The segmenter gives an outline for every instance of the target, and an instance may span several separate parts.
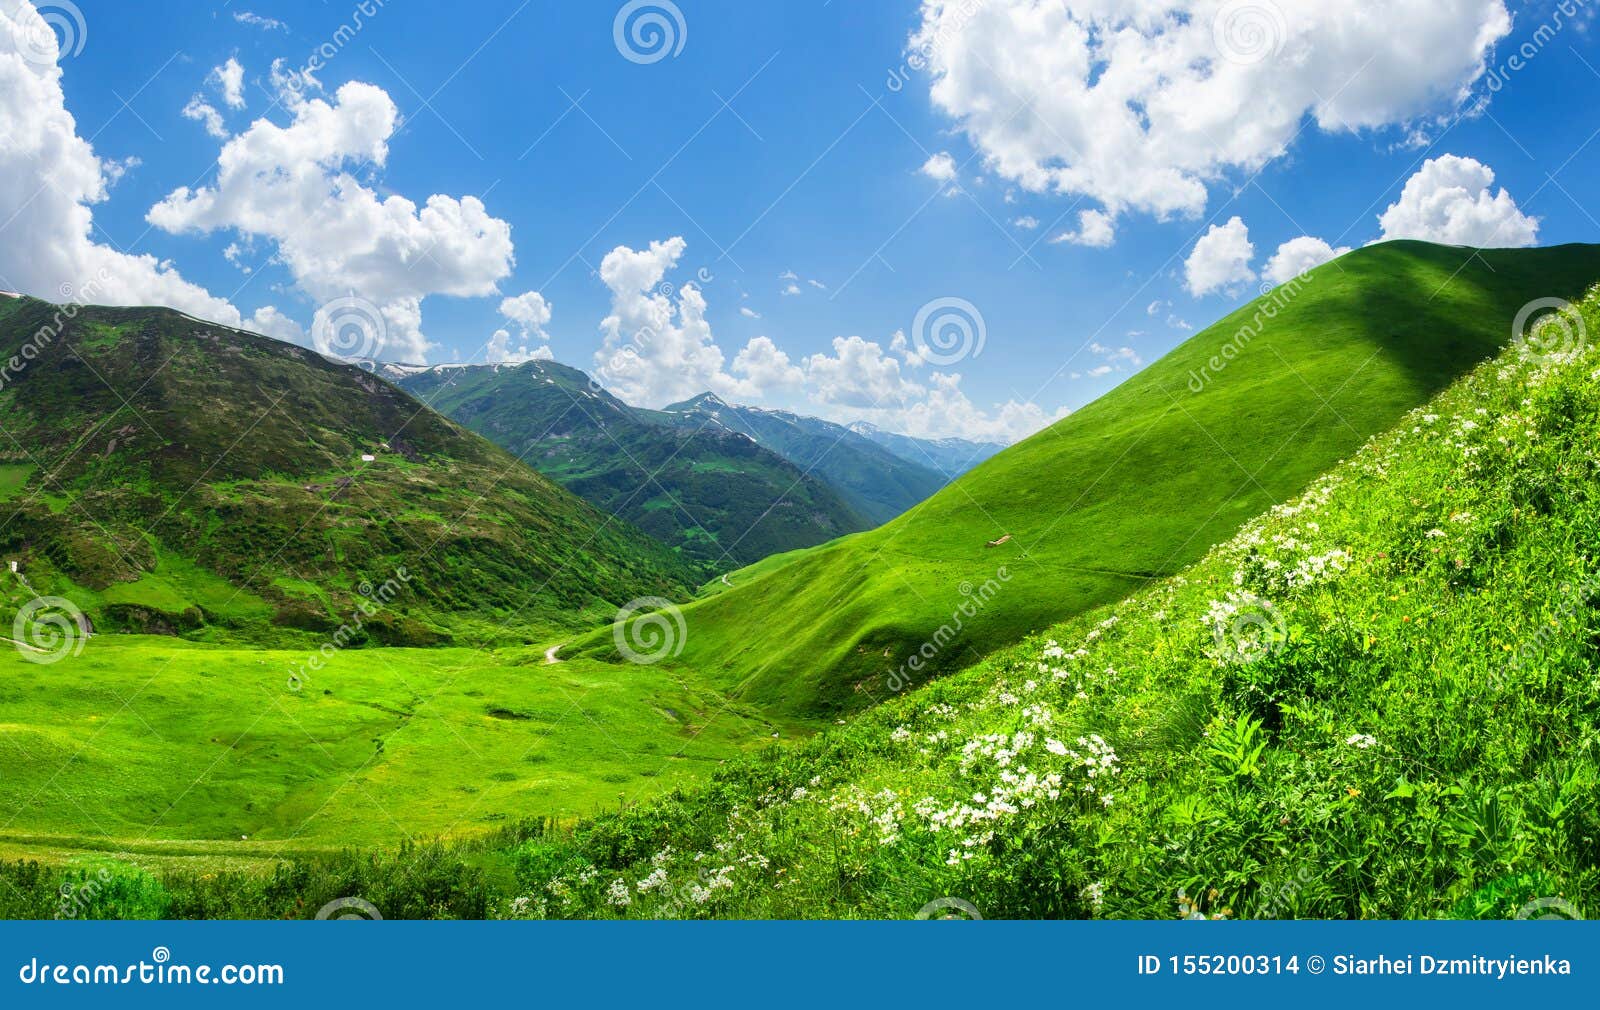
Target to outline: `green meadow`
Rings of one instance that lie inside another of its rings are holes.
[[[352,846],[390,846],[409,839],[477,836],[523,817],[576,819],[706,777],[712,767],[754,745],[769,743],[779,724],[662,669],[578,661],[546,665],[543,649],[353,649],[336,652],[321,670],[308,670],[309,652],[214,648],[155,637],[102,635],[87,642],[81,654],[50,666],[34,663],[8,648],[0,662],[0,751],[8,773],[0,780],[0,846],[19,851],[164,853],[175,843],[202,843],[196,853],[252,860]]]

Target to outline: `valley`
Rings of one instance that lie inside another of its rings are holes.
[[[749,955],[693,985],[704,1004],[815,1002],[762,956],[777,929],[800,962],[934,955],[1049,964],[998,986],[979,971],[938,979],[936,1002],[1058,1001],[1061,988],[1112,999],[1403,1003],[1426,980],[1396,966],[1519,1003],[1581,1004],[1600,905],[1600,203],[1600,2],[1484,0],[897,0],[869,3],[391,3],[0,0],[0,926],[16,949],[0,990],[69,1002],[150,989],[166,1005],[343,996],[402,1004],[526,999],[543,953],[590,1003],[655,1003],[709,941],[747,940]],[[1201,921],[1266,940],[1245,950],[1186,951]],[[907,1001],[905,973],[875,972],[845,1002]],[[597,929],[643,939],[621,973]]]
[[[867,528],[868,522],[828,484],[741,433],[729,431],[709,418],[700,423],[662,423],[657,414],[634,409],[593,384],[586,374],[554,363],[532,362],[516,366],[444,366],[418,371],[391,371],[400,386],[429,405],[494,442],[596,506],[627,521],[701,565],[705,578],[777,552],[809,547]]]
[[[68,317],[31,298],[0,305],[0,352],[56,331],[40,356],[1,390],[4,601],[20,617],[0,676],[0,870],[24,915],[38,880],[112,867],[168,913],[280,914],[356,874],[412,903],[429,873],[449,876],[414,914],[885,916],[930,887],[980,895],[1003,916],[1160,915],[1151,898],[1183,879],[1261,912],[1268,848],[1338,844],[1327,831],[1245,837],[1266,810],[1306,813],[1295,775],[1348,783],[1349,797],[1309,816],[1390,849],[1399,838],[1349,826],[1359,795],[1494,797],[1515,790],[1506,768],[1527,762],[1535,790],[1586,791],[1593,762],[1558,760],[1532,727],[1542,720],[1572,755],[1589,702],[1581,676],[1554,683],[1523,669],[1528,702],[1507,708],[1461,679],[1424,691],[1419,657],[1449,654],[1453,678],[1487,676],[1463,627],[1483,625],[1507,651],[1525,617],[1504,601],[1517,594],[1556,602],[1593,552],[1585,437],[1595,417],[1585,347],[1546,364],[1511,339],[1520,308],[1547,291],[1577,297],[1600,276],[1600,246],[1505,251],[1391,243],[1356,251],[1262,295],[1068,419],[989,457],[978,443],[932,445],[700,397],[652,413],[592,388],[585,374],[550,362],[400,371],[360,367],[163,310],[86,308]],[[1425,737],[1463,697],[1499,707],[1519,728],[1488,755]],[[1397,890],[1316,892],[1295,899],[1309,915],[1415,915],[1424,860]],[[1193,864],[1116,861],[1105,839],[1180,837]],[[1052,821],[993,812],[1061,799],[1090,765],[1128,784],[1076,792]],[[1594,887],[1548,833],[1528,835],[1571,887]],[[690,853],[734,853],[744,837],[771,859],[692,867]],[[1560,631],[1560,663],[1584,669],[1593,644]],[[1344,755],[1371,739],[1395,759],[1360,771]],[[1236,636],[1276,657],[1262,665],[1230,659]],[[653,871],[686,876],[669,901],[650,894]],[[812,847],[838,836],[851,883]],[[1488,866],[1464,872],[1450,899],[1466,901]],[[1257,862],[1233,883],[1223,862],[1243,851]],[[1338,509],[1327,505],[1334,487],[1360,490]],[[283,873],[321,882],[273,891]],[[1555,623],[1586,620],[1580,597]]]
[[[772,734],[792,728],[660,668],[574,661],[546,666],[543,649],[371,648],[342,650],[312,672],[307,651],[218,647],[148,636],[99,635],[66,664],[45,665],[7,649],[0,661],[0,752],[8,772],[0,783],[0,852],[38,846],[60,857],[72,852],[164,854],[181,844],[220,864],[436,838],[472,838],[525,817],[570,821],[699,781],[720,762],[772,742]]]

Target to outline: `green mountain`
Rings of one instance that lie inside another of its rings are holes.
[[[993,443],[981,443],[959,438],[923,439],[889,432],[867,422],[858,422],[848,426],[851,431],[887,449],[903,460],[935,469],[949,480],[953,480],[1004,449],[1004,445]]]
[[[707,577],[783,552],[816,545],[867,528],[870,524],[826,484],[744,435],[708,418],[692,424],[660,423],[659,415],[634,409],[591,382],[585,373],[553,362],[537,361],[519,365],[443,366],[426,369],[380,366],[417,398],[502,447],[598,507],[626,520],[708,568]]]
[[[730,405],[709,392],[688,401],[666,407],[655,415],[666,423],[697,429],[713,426],[748,437],[834,488],[852,508],[876,525],[890,521],[938,491],[950,480],[935,468],[934,460],[909,461],[842,425],[785,411]]]
[[[958,896],[984,918],[1471,919],[1580,918],[1600,915],[1600,773],[1595,718],[1600,702],[1600,351],[1600,290],[1559,331],[1483,364],[1318,478],[1304,494],[1252,520],[1195,566],[1048,630],[946,679],[908,693],[796,747],[729,764],[711,785],[595,819],[558,842],[528,842],[517,851],[521,902],[532,914],[572,917],[909,919],[936,896]],[[1459,251],[1385,247],[1356,254],[1316,285],[1399,276],[1425,283],[1408,304],[1420,311]],[[1479,325],[1466,308],[1496,309],[1488,267],[1510,284],[1523,271],[1550,271],[1544,290],[1560,290],[1593,251],[1489,254],[1454,322]],[[1429,334],[1438,350],[1475,355],[1483,344],[1440,327]],[[1355,309],[1323,304],[1324,346]],[[1392,325],[1399,319],[1379,284],[1376,310]],[[1242,373],[1276,360],[1271,353],[1235,360]],[[1403,359],[1402,345],[1386,341],[1380,361]],[[1177,377],[1204,359],[1179,351]]]
[[[711,596],[684,609],[688,640],[680,660],[753,701],[784,712],[820,716],[871,704],[935,674],[964,666],[1039,629],[1118,598],[1187,567],[1252,516],[1300,492],[1310,481],[1511,341],[1518,311],[1536,298],[1578,296],[1600,275],[1600,246],[1483,251],[1398,241],[1355,251],[1235,311],[1090,406],[989,460],[901,518],[873,531],[734,573]],[[609,633],[586,638],[579,647],[601,656],[615,649]]]
[[[391,597],[363,620],[354,641],[429,644],[451,637],[521,636],[609,620],[618,606],[638,597],[679,593],[691,575],[674,555],[638,531],[592,508],[493,445],[429,410],[382,379],[295,346],[210,324],[165,309],[60,308],[32,299],[0,301],[0,361],[9,363],[0,392],[0,556],[14,563],[33,591],[72,599],[101,630],[137,630],[203,636],[219,632],[276,642],[293,629],[315,636],[338,628],[376,597]]]
[[[0,732],[19,755],[0,784],[18,822],[0,834],[0,918],[47,918],[95,875],[84,918],[305,918],[342,895],[365,894],[386,917],[908,919],[938,908],[929,899],[954,895],[984,918],[1483,919],[1594,917],[1600,910],[1600,775],[1594,722],[1600,703],[1600,351],[1600,289],[1582,307],[1583,322],[1479,366],[1186,569],[797,742],[739,755],[766,726],[748,708],[720,719],[715,695],[696,697],[684,670],[578,662],[535,668],[536,650],[505,650],[484,670],[467,650],[357,650],[337,656],[338,696],[297,695],[292,723],[271,707],[258,727],[261,674],[243,653],[228,678],[213,674],[220,652],[172,642],[161,660],[202,686],[178,704],[153,695],[133,653],[151,640],[101,638],[69,666],[41,667],[14,656],[0,695]],[[507,821],[503,812],[606,796],[591,774],[598,766],[628,799],[585,819]],[[655,717],[673,721],[712,777],[694,786]],[[339,852],[352,839],[376,844],[421,826],[444,844]],[[137,716],[90,729],[108,696],[139,706]],[[198,789],[170,774],[181,760],[217,768]],[[564,722],[563,693],[603,698]],[[414,714],[413,674],[424,680],[433,711]],[[79,767],[69,790],[50,787],[63,761]],[[639,782],[679,786],[635,802]],[[81,838],[87,804],[98,830]],[[394,654],[405,677],[379,664]]]

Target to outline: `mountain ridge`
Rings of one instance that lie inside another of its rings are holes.
[[[909,460],[835,422],[803,415],[789,410],[732,405],[708,392],[651,413],[667,424],[715,424],[748,437],[833,487],[847,503],[875,526],[894,519],[943,487],[950,480],[928,463]]]
[[[1600,246],[1577,245],[1521,250],[1481,250],[1392,241],[1354,251],[1235,310],[1085,408],[979,465],[905,516],[883,527],[732,573],[727,586],[683,609],[689,633],[680,662],[714,674],[725,689],[791,714],[825,717],[872,704],[874,700],[1019,640],[1027,633],[1121,596],[1194,560],[1250,517],[1302,490],[1306,483],[1513,339],[1513,322],[1524,307],[1546,297],[1577,297],[1600,276]],[[1190,377],[1232,347],[1225,364],[1195,391]],[[579,653],[607,655],[609,640],[591,634],[572,647]]]
[[[105,628],[205,635],[224,632],[268,641],[338,629],[364,602],[363,586],[386,584],[405,568],[406,591],[365,624],[365,636],[408,645],[593,625],[633,597],[679,593],[694,577],[676,558],[632,527],[599,512],[489,443],[367,372],[282,341],[202,321],[164,308],[62,307],[26,298],[0,305],[0,359],[34,352],[0,389],[0,462],[10,518],[0,525],[0,547],[45,592],[71,599]]]
[[[888,431],[866,421],[858,421],[848,426],[852,432],[877,443],[902,458],[912,462],[920,462],[942,473],[952,480],[1007,448],[1002,443],[978,442],[961,437],[919,438]]]
[[[548,360],[510,365],[437,366],[416,372],[392,367],[401,388],[481,434],[601,509],[622,517],[702,566],[705,578],[781,552],[819,544],[871,525],[830,487],[742,434],[708,422],[697,426],[660,423],[656,414],[630,407],[577,369]]]

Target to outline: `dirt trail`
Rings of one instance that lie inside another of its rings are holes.
[[[544,654],[544,660],[546,665],[554,665],[562,662],[556,655],[562,646],[558,645],[549,648]]]

